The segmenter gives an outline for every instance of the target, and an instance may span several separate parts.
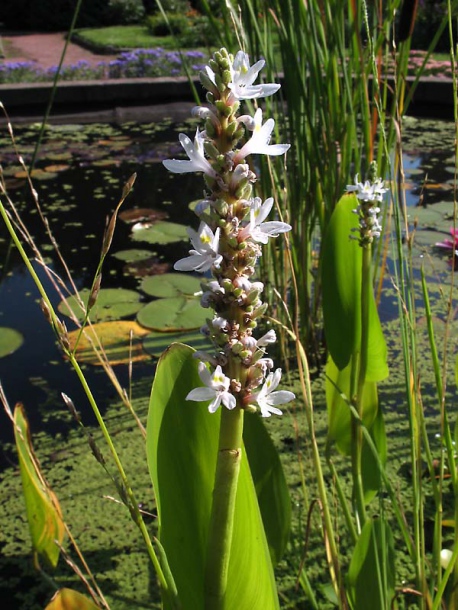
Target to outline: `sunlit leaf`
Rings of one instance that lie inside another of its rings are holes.
[[[201,610],[204,606],[204,577],[207,540],[219,435],[220,413],[210,414],[205,403],[188,402],[185,398],[190,390],[201,385],[193,350],[186,346],[175,344],[160,358],[152,390],[147,427],[147,449],[148,463],[157,501],[160,540],[164,548],[181,599],[187,610]],[[226,608],[249,608],[253,610],[270,610],[279,608],[269,553],[255,491],[244,450],[236,499],[234,529],[228,577]],[[167,610],[171,607],[165,602],[164,606]]]
[[[17,350],[22,344],[24,339],[23,335],[18,331],[14,329],[7,327],[0,327],[0,358],[4,357],[11,354]]]
[[[205,322],[209,314],[206,310],[202,308],[198,299],[181,296],[182,297],[174,297],[158,299],[149,303],[138,312],[137,317],[137,321],[142,325],[152,330],[167,331],[192,330],[201,327]]]
[[[116,320],[136,313],[144,306],[140,301],[141,296],[138,292],[126,289],[120,289],[102,288],[99,292],[97,300],[90,313],[90,317],[92,321],[99,321]],[[79,304],[79,299],[74,295],[69,297],[58,305],[58,310],[63,314],[69,316],[71,308],[79,320],[84,320],[84,313]],[[89,289],[84,289],[78,293],[86,307],[88,300],[90,293]]]
[[[58,590],[44,610],[97,610],[98,608],[90,598],[76,591],[66,588]]]
[[[359,351],[361,340],[361,293],[362,271],[362,250],[357,240],[351,239],[352,231],[358,224],[357,217],[352,211],[358,204],[356,195],[344,195],[338,203],[333,213],[324,238],[323,245],[322,273],[324,322],[327,346],[334,362],[341,371],[346,367],[355,351]],[[386,346],[373,295],[372,294],[369,307],[368,357],[366,379],[372,381],[378,381],[388,376]]]
[[[130,362],[138,362],[151,358],[142,348],[140,338],[150,331],[133,321],[111,321],[103,322],[85,328],[81,337],[79,328],[69,333],[70,350],[74,348],[79,336],[80,338],[77,345],[76,354],[78,361],[100,366],[101,362],[92,348],[101,344],[111,365],[126,364]]]
[[[14,410],[14,428],[15,440],[18,453],[21,476],[26,507],[26,513],[34,551],[49,565],[55,568],[58,562],[60,551],[55,541],[62,543],[65,531],[60,508],[57,498],[46,482],[41,472],[39,463],[33,451],[28,422],[22,404],[17,404]]]
[[[284,553],[289,539],[291,523],[291,501],[289,492],[279,455],[261,418],[258,414],[247,413],[245,416],[243,437],[251,472],[255,486],[264,526],[273,564],[276,565]]]
[[[171,273],[149,277],[143,280],[140,286],[141,290],[150,295],[156,297],[163,297],[192,296],[201,290],[199,279],[191,275],[176,272],[178,273]]]
[[[328,414],[328,440],[336,442],[338,449],[344,454],[349,455],[351,451],[351,414],[348,403],[351,393],[351,363],[342,370],[339,370],[329,355],[326,367],[326,399]],[[367,429],[371,427],[377,414],[378,402],[376,382],[366,381],[363,393],[363,421]]]

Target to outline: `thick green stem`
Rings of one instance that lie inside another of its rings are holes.
[[[223,610],[225,606],[228,570],[231,548],[237,487],[242,455],[243,410],[237,407],[233,410],[222,408],[218,455],[213,493],[213,500],[208,537],[205,582],[205,610]]]

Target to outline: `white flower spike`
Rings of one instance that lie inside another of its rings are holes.
[[[269,417],[273,414],[282,415],[282,411],[274,406],[287,403],[294,399],[295,395],[291,392],[286,390],[274,391],[277,387],[281,379],[281,370],[279,367],[275,372],[268,375],[260,391],[253,395],[260,408],[262,417]]]
[[[270,212],[273,206],[274,198],[268,198],[265,202],[261,204],[261,199],[257,197],[252,200],[250,214],[250,222],[243,230],[243,238],[251,237],[255,241],[260,243],[267,244],[269,237],[277,237],[280,233],[284,233],[290,231],[292,227],[286,223],[278,221],[263,222]]]
[[[372,184],[368,179],[363,183],[358,181],[358,174],[355,177],[355,185],[347,185],[346,189],[348,193],[354,192],[359,200],[371,202],[377,201],[382,202],[384,193],[388,191],[384,186],[384,182],[378,177]]]
[[[208,409],[210,413],[214,413],[219,407],[221,403],[231,410],[235,408],[236,404],[236,399],[229,391],[230,379],[223,374],[221,367],[218,365],[212,375],[204,363],[200,362],[198,366],[199,375],[205,386],[193,389],[186,397],[187,400],[198,401],[197,402],[211,400]]]
[[[213,266],[218,267],[222,260],[222,256],[218,254],[220,228],[216,229],[215,234],[205,223],[201,222],[198,233],[190,228],[187,229],[191,242],[195,249],[189,251],[190,256],[179,260],[174,265],[174,269],[180,271],[195,271],[203,273],[211,269]]]
[[[197,129],[194,141],[194,145],[186,134],[179,134],[179,140],[189,159],[190,160],[164,160],[163,165],[170,171],[174,173],[205,172],[204,173],[212,177],[217,175],[204,155],[204,144],[205,140],[203,135]]]
[[[280,88],[280,84],[268,84],[252,85],[257,78],[260,71],[265,66],[265,60],[260,60],[251,67],[249,63],[249,56],[242,51],[239,51],[234,58],[231,69],[232,81],[228,86],[231,91],[233,97],[238,100],[249,99],[253,99],[270,96],[277,92]]]
[[[290,148],[290,144],[279,144],[269,145],[271,135],[275,125],[275,122],[271,117],[262,125],[262,109],[258,107],[253,119],[252,129],[253,133],[249,141],[235,154],[234,161],[235,164],[239,163],[250,154],[264,154],[272,156],[276,156],[284,154]]]

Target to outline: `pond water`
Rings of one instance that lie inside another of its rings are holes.
[[[161,223],[196,224],[188,203],[202,194],[201,176],[184,174],[177,179],[166,171],[160,160],[180,155],[177,131],[192,133],[194,127],[191,123],[181,126],[167,122],[162,124],[84,125],[58,125],[47,128],[33,178],[41,206],[78,290],[90,287],[98,263],[106,219],[113,211],[120,197],[123,185],[135,171],[137,175],[134,189],[123,206],[111,249],[104,266],[103,288],[124,288],[137,291],[142,305],[152,300],[140,287],[146,275],[170,271],[174,260],[186,255],[188,248],[187,238],[182,236],[167,244],[164,234],[176,230],[167,225],[149,242],[133,241],[133,224],[148,222],[147,212],[128,214],[133,210],[152,210]],[[0,327],[14,328],[24,336],[24,343],[17,351],[0,359],[0,379],[11,406],[18,401],[25,403],[34,430],[44,422],[51,433],[71,424],[59,392],[66,392],[90,421],[90,411],[76,376],[63,359],[52,332],[38,305],[38,293],[15,249],[11,249],[7,233],[2,223],[0,227]],[[430,246],[449,232],[453,208],[453,124],[407,119],[404,137],[404,164],[407,181],[406,199],[414,217],[434,210],[433,217],[426,216],[420,222],[418,244],[435,256],[440,272],[446,275],[450,268]],[[60,275],[64,272],[62,264],[50,243],[28,190],[10,138],[5,128],[0,135],[0,159],[10,196],[25,223],[43,252],[50,269]],[[107,405],[115,393],[98,368],[88,364],[84,371],[100,405]],[[18,149],[26,162],[30,159],[38,133],[38,125],[15,129]],[[134,380],[153,373],[154,359],[134,364]],[[60,300],[40,265],[35,264],[35,268],[49,291],[56,307]],[[128,366],[122,363],[114,368],[123,388],[128,386]],[[11,440],[11,427],[2,411],[0,430],[1,440]],[[133,248],[142,250],[132,262],[126,253]],[[64,317],[70,331],[76,326]],[[10,459],[6,451],[0,458]]]

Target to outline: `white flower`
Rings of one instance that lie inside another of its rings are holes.
[[[363,183],[358,181],[358,173],[355,177],[355,185],[347,185],[346,189],[348,193],[354,192],[358,199],[368,202],[378,201],[382,201],[383,195],[387,190],[384,186],[384,182],[379,177],[372,183],[367,180]]]
[[[265,347],[270,344],[272,344],[276,342],[276,335],[275,330],[271,329],[261,337],[257,340],[257,346],[260,347]]]
[[[447,549],[442,549],[440,553],[440,561],[441,567],[445,570],[448,566],[451,560],[453,554],[451,550]]]
[[[214,413],[219,407],[221,403],[229,409],[235,408],[236,404],[236,399],[229,391],[230,379],[224,375],[220,365],[218,365],[212,375],[204,363],[200,362],[198,366],[199,370],[199,375],[205,387],[194,388],[186,397],[187,400],[200,401],[212,400],[208,407],[209,412]]]
[[[189,159],[190,160],[164,160],[163,164],[170,172],[177,173],[202,172],[212,177],[216,177],[216,173],[204,155],[204,138],[197,128],[194,144],[186,134],[180,133],[179,136],[179,140]]]
[[[271,413],[281,415],[282,411],[274,406],[288,403],[296,397],[292,392],[284,390],[278,391],[274,391],[280,382],[281,376],[281,370],[279,367],[275,372],[268,375],[260,391],[254,394],[253,395],[260,408],[262,417],[270,417]]]
[[[240,50],[235,57],[231,67],[232,82],[228,86],[231,90],[232,96],[239,100],[248,99],[252,99],[269,96],[273,94],[279,90],[280,84],[269,84],[253,85],[260,71],[265,66],[265,60],[260,60],[251,67],[249,63],[249,56]]]
[[[202,222],[197,232],[190,228],[187,229],[191,242],[195,249],[189,251],[190,256],[179,260],[174,265],[174,269],[180,271],[196,271],[202,273],[207,272],[214,264],[217,268],[222,260],[222,256],[218,254],[220,228],[216,229],[214,235],[209,226]]]
[[[262,205],[260,198],[256,197],[252,201],[250,213],[250,221],[242,231],[242,238],[246,239],[250,236],[254,241],[267,244],[269,237],[276,237],[281,233],[289,232],[292,228],[289,224],[278,221],[263,222],[270,212],[274,202],[273,198],[268,198]]]
[[[277,156],[285,153],[290,148],[290,144],[281,144],[269,145],[271,135],[275,125],[274,119],[270,118],[262,126],[262,111],[259,107],[254,115],[252,128],[253,134],[249,141],[235,154],[234,161],[235,165],[245,158],[250,154],[265,154],[273,156]]]

